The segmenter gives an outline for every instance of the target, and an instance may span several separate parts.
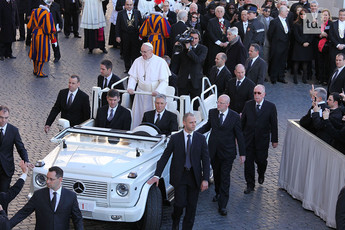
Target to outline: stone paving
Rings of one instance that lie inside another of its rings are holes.
[[[275,103],[278,111],[279,127],[279,144],[277,148],[269,150],[269,162],[264,185],[256,185],[256,191],[248,195],[244,195],[245,183],[242,166],[236,158],[231,175],[231,181],[230,198],[228,206],[228,214],[225,218],[217,213],[217,204],[210,201],[214,195],[214,187],[200,194],[194,230],[263,229],[328,229],[323,221],[313,213],[302,208],[301,202],[294,199],[285,191],[277,186],[279,167],[283,142],[285,136],[287,119],[299,118],[305,114],[310,105],[308,94],[311,84],[301,84],[293,85],[291,77],[288,77],[289,84],[265,84],[267,93],[267,99]],[[56,146],[49,140],[57,131],[56,123],[54,123],[49,133],[45,135],[43,128],[48,114],[56,99],[59,90],[67,87],[68,76],[75,73],[81,77],[81,89],[91,96],[91,87],[96,85],[96,79],[99,73],[99,64],[101,60],[106,58],[113,61],[115,74],[123,77],[124,66],[119,54],[119,50],[107,47],[109,54],[104,54],[99,50],[95,50],[93,55],[88,54],[88,50],[83,50],[83,39],[70,38],[66,39],[60,32],[59,37],[62,57],[59,63],[54,64],[52,60],[44,66],[44,72],[49,74],[49,78],[39,79],[32,75],[33,68],[28,56],[28,49],[23,41],[13,43],[13,54],[17,59],[0,62],[0,104],[8,105],[11,109],[10,122],[19,128],[24,143],[28,151],[31,162],[41,159]],[[120,223],[114,223],[86,220],[84,222],[85,229],[132,229],[134,224]],[[9,217],[13,216],[27,201],[26,197],[29,192],[31,177],[29,177],[22,191],[10,205],[9,212]],[[163,213],[162,230],[171,229],[171,223],[170,214],[172,210],[172,206],[164,206]],[[34,229],[35,217],[32,215],[13,229]],[[17,165],[13,182],[19,177],[21,168]],[[16,164],[19,163],[19,156],[15,153]],[[106,29],[106,37],[108,37],[109,25]],[[109,9],[107,14],[109,18]]]

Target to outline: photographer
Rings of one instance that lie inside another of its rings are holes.
[[[189,95],[193,98],[200,95],[201,91],[201,86],[203,74],[203,64],[206,58],[208,49],[205,45],[199,44],[200,34],[198,30],[193,29],[189,30],[180,37],[175,44],[172,58],[171,69],[174,73],[178,75],[178,79],[177,83],[179,96],[182,95]],[[197,105],[194,106],[197,107]]]

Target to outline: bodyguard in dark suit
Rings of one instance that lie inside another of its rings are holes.
[[[253,90],[255,86],[255,82],[254,84],[249,78],[245,77],[245,69],[243,65],[242,64],[238,64],[235,69],[235,74],[236,78],[232,78],[228,83],[225,92],[230,98],[230,108],[240,114],[241,113],[246,102],[253,99]]]
[[[195,30],[191,30],[190,36],[194,39],[191,43],[184,44],[184,49],[178,54],[174,54],[172,58],[171,70],[178,75],[178,80],[177,82],[179,95],[189,95],[193,98],[201,95],[201,88],[203,73],[203,65],[207,55],[208,48],[200,43],[199,45],[200,35],[199,31]]]
[[[227,37],[227,31],[229,27],[230,29],[230,22],[227,20],[223,18],[225,11],[224,7],[220,6],[217,6],[215,12],[216,17],[209,20],[207,27],[206,34],[207,32],[207,37],[209,40],[208,48],[209,48],[208,52],[205,72],[206,74],[208,73],[210,68],[214,65],[215,56],[220,52],[225,52],[225,49],[228,44]]]
[[[345,23],[345,9],[340,9],[339,12],[339,20],[338,20],[331,24],[329,32],[329,39],[331,43],[330,48],[331,66],[331,70],[335,68],[334,62],[335,64],[335,58],[338,53],[344,53],[345,55],[345,31],[343,30],[344,31],[339,30],[339,24],[341,23]]]
[[[268,39],[270,43],[270,52],[269,73],[272,84],[274,84],[278,81],[283,83],[287,83],[285,80],[285,69],[287,60],[289,45],[289,33],[290,33],[288,21],[286,19],[289,11],[286,6],[281,6],[279,10],[279,16],[270,22],[270,25],[267,33]]]
[[[246,77],[247,77],[255,83],[255,85],[264,83],[265,77],[267,73],[267,64],[259,55],[259,54],[261,47],[257,44],[253,44],[252,43],[249,49],[249,57],[246,61],[245,65],[246,73]]]
[[[155,97],[155,110],[145,112],[143,118],[142,122],[148,122],[154,124],[161,130],[161,134],[170,135],[172,131],[177,131],[178,129],[177,119],[177,115],[167,110],[166,109],[166,104],[167,104],[165,95],[159,94]]]
[[[233,162],[236,157],[236,139],[239,149],[240,160],[243,164],[245,161],[245,144],[243,134],[241,128],[241,123],[240,116],[234,111],[228,108],[230,101],[230,97],[226,95],[222,95],[218,98],[217,105],[217,109],[210,109],[207,123],[197,131],[204,134],[210,130],[212,130],[208,140],[209,152],[213,171],[216,195],[213,199],[214,202],[218,201],[218,210],[221,215],[227,215],[226,207],[229,199],[230,179],[230,175]]]
[[[127,73],[135,59],[140,56],[139,50],[140,52],[140,47],[141,43],[139,39],[139,29],[142,23],[142,18],[141,14],[139,10],[133,9],[133,0],[126,0],[125,8],[118,13],[115,30],[116,42],[122,43],[122,47],[125,52],[123,52],[123,55],[125,67],[125,72]]]
[[[11,180],[14,173],[15,168],[14,163],[13,149],[15,144],[18,153],[19,153],[21,159],[25,161],[25,162],[29,162],[28,157],[27,151],[24,146],[19,133],[18,128],[17,128],[9,123],[8,124],[8,120],[10,112],[6,106],[1,105],[0,108],[0,192],[7,192],[10,186]]]
[[[97,114],[95,121],[95,126],[98,127],[117,129],[124,130],[130,130],[131,122],[131,115],[129,110],[123,107],[119,104],[118,103],[120,99],[120,95],[118,91],[114,89],[112,89],[108,91],[107,96],[108,105],[106,105],[98,109]]]
[[[328,85],[328,95],[330,95],[330,93],[335,92],[341,93],[344,92],[345,88],[345,54],[341,53],[340,53],[336,55],[336,68],[331,77],[330,78]]]
[[[45,188],[35,191],[33,195],[23,208],[16,213],[10,220],[10,227],[12,228],[27,217],[33,212],[35,211],[36,222],[35,229],[40,230],[54,229],[55,230],[69,230],[70,220],[71,217],[75,230],[83,230],[83,225],[82,216],[78,204],[77,198],[75,193],[62,187],[63,170],[56,166],[52,166],[47,173],[47,188]]]
[[[262,85],[257,85],[254,89],[254,100],[249,101],[246,103],[241,116],[242,128],[245,139],[246,147],[245,176],[247,187],[243,193],[248,194],[254,191],[255,183],[255,167],[254,162],[256,163],[258,168],[257,170],[259,175],[258,180],[259,184],[263,184],[264,180],[264,176],[267,166],[268,150],[270,140],[272,143],[272,147],[276,148],[278,144],[278,135],[277,112],[276,108],[274,104],[264,99],[265,95],[265,87]]]
[[[100,65],[100,73],[101,73],[98,77],[97,82],[97,86],[101,88],[102,89],[107,88],[111,89],[111,86],[118,81],[121,80],[118,76],[113,73],[112,72],[113,65],[111,61],[109,60],[103,60]],[[106,93],[103,93],[102,96],[101,102],[101,106],[108,105],[108,103],[106,97]],[[124,86],[122,82],[115,86],[115,89],[119,89],[124,90]],[[121,93],[120,95],[120,100],[121,98]]]
[[[186,113],[183,118],[184,129],[178,133],[171,136],[171,138],[163,154],[157,163],[157,167],[153,177],[148,182],[149,185],[155,183],[158,187],[159,179],[172,153],[173,154],[170,169],[170,184],[175,188],[175,199],[174,210],[172,214],[173,224],[172,229],[179,229],[180,218],[183,212],[183,209],[186,208],[182,229],[192,229],[194,222],[198,198],[199,192],[201,189],[201,192],[208,188],[208,184],[210,164],[208,150],[206,140],[204,136],[198,132],[194,132],[196,125],[196,119],[194,115],[190,113]]]
[[[69,79],[69,84],[67,89],[60,90],[56,101],[46,121],[45,127],[44,129],[46,133],[49,131],[51,125],[54,121],[57,115],[61,112],[61,118],[69,120],[71,127],[78,125],[90,118],[90,107],[89,96],[85,93],[79,89],[80,83],[80,78],[76,75],[72,75]]]
[[[225,53],[221,52],[222,53],[218,53],[215,59],[215,61],[216,65],[211,68],[209,76],[209,79],[212,85],[216,85],[217,87],[217,95],[219,96],[223,94],[229,81],[232,77],[231,73],[225,65],[225,63],[227,59],[227,57]]]

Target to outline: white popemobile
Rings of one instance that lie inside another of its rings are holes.
[[[94,120],[102,93],[106,93],[109,89],[102,90],[98,87],[93,87],[92,118],[78,126],[66,128],[50,140],[60,144],[42,160],[38,161],[34,169],[29,197],[31,197],[34,191],[46,187],[46,175],[49,168],[54,165],[61,167],[64,171],[63,186],[68,189],[74,191],[77,195],[80,209],[84,218],[105,221],[128,222],[137,222],[138,228],[152,230],[160,228],[162,215],[163,200],[172,201],[174,188],[169,184],[169,177],[170,163],[167,164],[158,187],[149,185],[146,183],[154,174],[156,163],[161,156],[170,137],[158,134],[158,128],[151,124],[141,125],[130,131],[125,131],[94,127]],[[167,109],[177,114],[178,118],[179,128],[182,128],[182,117],[185,112],[193,112],[197,119],[197,127],[201,127],[207,120],[208,110],[216,107],[217,95],[216,85],[204,90],[200,97],[190,100],[190,96],[183,96],[179,97],[169,96]],[[122,97],[122,106],[130,109],[129,95],[125,92]],[[69,122],[61,118],[58,123],[64,127],[69,127]],[[200,106],[198,111],[192,111],[195,100],[199,102]],[[207,78],[203,78],[203,90],[206,84],[210,85]],[[177,104],[173,99],[179,100],[180,110],[176,110]],[[169,95],[174,95],[174,89],[169,87]],[[118,81],[112,87],[119,83]]]

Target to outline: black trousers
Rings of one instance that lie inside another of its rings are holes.
[[[58,33],[55,34],[55,35],[57,42],[57,43],[58,44],[56,48],[52,43],[52,47],[54,54],[54,58],[58,60],[62,57],[61,56],[59,45],[58,38]]]
[[[183,209],[185,208],[185,215],[183,220],[182,229],[185,230],[191,230],[193,227],[196,212],[198,197],[200,189],[196,183],[194,174],[192,170],[190,171],[184,171],[180,184],[175,187],[175,198],[174,209],[172,215],[173,222],[178,224],[183,213]]]
[[[267,163],[268,153],[268,149],[266,150],[256,150],[255,147],[251,147],[246,149],[246,154],[247,152],[245,163],[245,179],[247,183],[247,187],[254,188],[255,186],[255,162],[257,165],[257,171],[260,177],[264,176],[267,167],[268,161]]]
[[[7,176],[0,163],[0,192],[7,192],[10,187],[10,185],[12,177]]]
[[[73,34],[75,35],[79,35],[78,30],[79,13],[79,9],[77,7],[76,3],[70,3],[70,10],[64,12],[64,34],[67,36],[69,36],[71,31],[70,32],[71,26],[71,20],[72,18],[73,28]]]
[[[194,88],[192,83],[191,79],[188,79],[187,86],[184,88],[178,88],[178,92],[179,96],[184,95],[190,95],[191,99],[192,99],[197,96],[200,96],[201,92],[201,88]],[[197,100],[193,107],[194,110],[197,110],[199,105],[199,103]]]
[[[12,47],[12,42],[5,42],[7,43],[0,42],[0,57],[8,57],[12,55],[12,50],[11,45]]]
[[[138,33],[124,33],[123,31],[123,35],[121,38],[121,42],[123,46],[122,48],[126,51],[124,52],[123,53],[123,57],[125,65],[125,69],[128,71],[130,68],[135,59],[139,57],[140,55],[140,47],[141,43],[138,39],[139,35]]]
[[[219,209],[227,208],[226,207],[229,199],[230,179],[230,173],[232,169],[232,165],[234,160],[234,158],[221,159],[218,158],[216,153],[216,155],[212,160],[211,158],[211,163],[213,171],[214,180],[215,188],[215,192],[220,195],[218,201],[218,205]]]
[[[20,38],[25,39],[25,18],[26,20],[25,16],[26,17],[25,13],[19,13],[19,28]]]

